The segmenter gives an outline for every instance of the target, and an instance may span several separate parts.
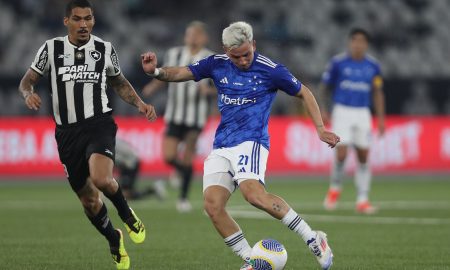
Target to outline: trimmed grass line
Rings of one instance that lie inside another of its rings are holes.
[[[444,201],[375,201],[373,205],[380,207],[380,210],[450,210],[450,202]],[[5,200],[0,205],[0,209],[59,209],[76,208],[80,207],[76,200],[68,200],[55,205],[53,201],[47,201],[26,199],[24,200]],[[136,207],[142,209],[170,209],[175,208],[174,204],[170,201],[163,201],[159,202],[154,200],[149,201],[145,200],[143,201],[133,201],[132,204]],[[289,204],[295,209],[308,210],[324,210],[322,203],[310,201],[308,202],[297,202]],[[343,201],[338,204],[337,210],[354,210],[355,206],[355,202],[351,201]],[[235,210],[254,210],[254,207],[248,204],[242,204],[236,205],[230,204],[226,209]],[[195,208],[202,209],[203,205],[202,201],[194,200],[191,202]]]
[[[450,209],[450,202],[444,201],[374,201],[373,204],[381,208],[381,210],[424,210],[428,209],[433,210]],[[289,205],[296,209],[309,210],[324,210],[322,203],[316,202],[297,202]],[[337,210],[353,210],[355,207],[355,202],[351,201],[343,201],[338,203]],[[229,209],[240,210],[250,210],[255,208],[250,205],[235,205],[229,207]]]
[[[450,225],[450,218],[427,218],[405,217],[383,217],[361,216],[346,216],[324,215],[317,215],[309,214],[307,215],[302,215],[306,220],[311,221],[321,222],[340,223],[344,223],[383,224],[397,224],[420,225]],[[237,218],[258,219],[274,219],[266,213],[261,211],[239,210],[233,210],[229,210],[230,215]]]

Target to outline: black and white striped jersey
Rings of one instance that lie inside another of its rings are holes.
[[[35,71],[41,75],[48,74],[54,117],[55,121],[58,126],[66,126],[80,123],[87,119],[111,112],[111,110],[106,92],[107,84],[107,76],[118,76],[121,72],[117,55],[111,43],[103,40],[91,34],[89,42],[82,46],[78,47],[70,43],[68,36],[51,39],[46,41],[39,50],[31,67]]]
[[[183,124],[189,127],[195,127],[202,128],[206,122],[209,114],[210,106],[208,97],[200,92],[199,85],[200,83],[208,83],[207,79],[199,82],[189,81],[185,82],[169,83],[168,90],[168,96],[165,114],[164,117],[166,123]],[[164,60],[164,66],[186,66],[213,54],[213,52],[204,48],[194,55],[191,54],[189,48],[185,46],[171,48],[166,54]]]

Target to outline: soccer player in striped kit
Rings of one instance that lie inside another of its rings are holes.
[[[365,214],[372,214],[378,209],[369,202],[371,174],[368,162],[369,148],[371,141],[372,125],[370,108],[373,104],[377,119],[378,135],[383,135],[385,128],[385,113],[384,94],[382,88],[383,84],[380,66],[377,60],[366,53],[369,45],[369,35],[364,29],[356,28],[351,30],[349,37],[349,50],[332,58],[322,77],[322,82],[320,89],[325,103],[332,103],[331,121],[333,130],[341,135],[341,142],[336,148],[336,152],[330,179],[330,187],[324,202],[325,209],[332,210],[336,208],[342,189],[342,183],[344,175],[344,163],[347,156],[348,148],[354,146],[358,161],[355,174],[355,183],[357,190],[356,211]],[[322,114],[326,123],[329,117],[328,106],[323,103]],[[332,102],[328,102],[332,93]]]
[[[235,22],[223,30],[222,39],[225,54],[212,55],[190,65],[182,67],[168,67],[156,68],[157,62],[156,54],[150,52],[142,55],[142,66],[146,73],[160,80],[178,82],[190,80],[198,81],[205,78],[211,78],[215,83],[218,93],[218,105],[221,116],[221,121],[217,129],[212,151],[205,161],[203,182],[204,198],[204,208],[216,229],[233,252],[245,261],[240,270],[254,270],[253,263],[250,259],[251,248],[237,223],[227,212],[225,207],[232,193],[238,187],[246,200],[252,205],[267,212],[301,237],[317,259],[322,269],[329,269],[332,264],[333,255],[324,233],[320,231],[313,231],[307,223],[281,198],[265,190],[265,172],[269,149],[268,123],[271,105],[278,89],[303,100],[313,120],[319,139],[333,147],[339,142],[339,136],[325,129],[317,102],[309,89],[291,74],[286,67],[256,52],[256,43],[253,39],[252,27],[246,22]]]
[[[68,35],[64,37],[57,37],[46,41],[39,50],[34,61],[20,82],[19,89],[29,109],[38,110],[41,105],[41,100],[34,87],[41,77],[48,74],[50,81],[50,91],[52,99],[54,118],[56,125],[55,137],[57,142],[59,155],[71,187],[78,197],[88,218],[100,233],[108,240],[112,257],[118,269],[129,269],[130,260],[124,247],[122,231],[114,228],[108,216],[106,207],[101,198],[101,192],[113,203],[131,238],[136,243],[142,243],[145,238],[145,228],[142,222],[130,208],[122,193],[121,188],[113,177],[113,170],[115,154],[115,140],[117,127],[111,115],[112,111],[106,93],[107,85],[111,86],[122,99],[135,107],[149,120],[153,121],[157,117],[154,108],[141,100],[129,82],[121,72],[116,52],[111,44],[91,34],[95,22],[92,5],[86,0],[72,0],[67,5],[63,24],[67,27]]]
[[[206,122],[210,112],[210,93],[215,94],[215,89],[210,84],[210,80],[204,80],[198,82],[190,81],[179,83],[168,83],[168,98],[164,117],[166,128],[164,136],[162,149],[165,162],[175,168],[182,181],[179,198],[176,207],[179,212],[187,212],[191,211],[192,207],[188,199],[189,189],[193,174],[192,164],[196,153],[196,146],[198,138]],[[182,66],[191,64],[214,53],[205,47],[208,41],[208,37],[205,24],[199,21],[194,21],[189,23],[185,31],[184,41],[185,45],[174,47],[168,50],[164,58],[164,64],[170,66]],[[157,80],[153,80],[143,88],[143,93],[146,97],[152,94],[157,90],[163,87],[167,83]],[[184,148],[183,155],[179,158],[179,144],[184,143]]]

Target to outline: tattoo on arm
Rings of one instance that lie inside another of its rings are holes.
[[[30,96],[34,91],[34,85],[38,82],[41,77],[38,73],[33,70],[29,69],[24,76],[21,81],[19,86],[19,90],[25,100],[28,96]]]
[[[189,68],[187,66],[183,67],[165,67],[159,68],[159,75],[155,77],[159,80],[171,82],[178,82],[190,80],[194,79],[194,77],[192,73]]]
[[[140,97],[139,97],[134,89],[127,79],[122,75],[124,74],[121,74],[115,77],[109,78],[108,79],[108,85],[112,87],[119,96],[126,102],[137,107],[139,102],[141,101]]]

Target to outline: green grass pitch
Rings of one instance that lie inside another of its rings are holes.
[[[335,255],[334,269],[450,269],[450,176],[419,176],[412,179],[401,177],[377,177],[373,184],[372,199],[382,209],[376,215],[362,216],[354,213],[355,190],[352,183],[346,183],[340,209],[333,212],[323,211],[321,204],[328,185],[325,180],[303,177],[268,181],[268,190],[285,198],[305,219],[312,227],[326,232]],[[78,269],[115,269],[109,254],[106,240],[98,233],[85,217],[78,200],[65,181],[43,182],[24,182],[2,181],[0,185],[0,269]],[[153,199],[129,202],[147,226],[147,239],[142,245],[135,245],[126,235],[125,244],[131,259],[131,269],[238,270],[242,263],[225,245],[202,210],[200,181],[195,181],[191,194],[194,211],[188,214],[180,214],[175,211],[176,190],[169,190],[169,198],[163,202]],[[274,238],[284,244],[288,252],[288,261],[286,269],[319,269],[318,264],[302,241],[278,221],[246,204],[239,192],[235,192],[230,202],[229,209],[240,225],[251,245],[262,238]],[[109,212],[115,226],[125,230],[112,205],[108,203]],[[141,186],[151,183],[142,181]]]

